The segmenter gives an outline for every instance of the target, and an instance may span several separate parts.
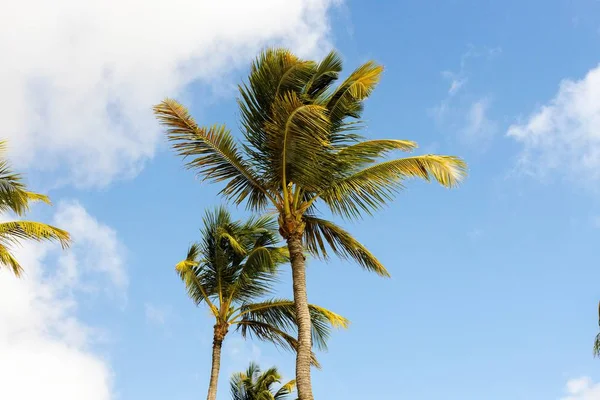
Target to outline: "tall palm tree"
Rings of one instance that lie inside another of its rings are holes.
[[[289,395],[294,390],[295,384],[294,380],[290,381],[283,385],[275,392],[273,385],[281,383],[281,376],[275,367],[271,368],[266,371],[262,372],[256,363],[251,363],[245,372],[238,373],[233,375],[230,381],[231,394],[233,400],[285,400],[290,399]]]
[[[231,326],[240,331],[243,337],[254,336],[261,340],[269,341],[288,349],[296,350],[299,344],[293,335],[296,331],[296,319],[293,301],[273,298],[260,301],[265,296],[271,294],[278,267],[289,259],[287,249],[278,246],[277,222],[269,217],[251,217],[246,222],[234,221],[225,208],[221,207],[205,214],[201,242],[190,245],[186,259],[176,264],[176,269],[186,286],[190,298],[197,304],[206,303],[215,319],[213,341],[211,374],[207,400],[216,400],[222,344]],[[347,327],[348,320],[319,306],[310,305],[309,310],[312,326],[312,336],[318,349],[325,349],[330,327]],[[317,365],[316,359],[312,354],[312,363]]]
[[[298,347],[296,363],[296,380],[300,400],[313,400],[310,376],[311,344],[310,310],[307,301],[305,250],[319,257],[328,258],[327,246],[338,256],[355,260],[361,266],[382,276],[390,276],[383,265],[349,233],[332,222],[319,217],[319,203],[334,215],[354,219],[369,215],[392,200],[408,178],[432,179],[447,187],[455,187],[466,174],[466,164],[458,157],[432,154],[393,159],[384,158],[393,150],[410,151],[418,146],[412,141],[392,139],[367,140],[360,135],[363,105],[379,81],[383,68],[372,60],[360,66],[338,85],[334,85],[342,69],[340,57],[333,51],[319,62],[300,59],[284,48],[264,51],[253,64],[248,81],[239,86],[239,104],[244,142],[240,147],[225,125],[199,127],[185,107],[169,98],[154,107],[155,115],[167,129],[167,136],[176,152],[188,160],[187,165],[209,180],[227,183],[221,193],[237,204],[245,202],[250,210],[262,211],[271,206],[277,212],[280,231],[288,246],[291,262],[294,300],[298,324]]]
[[[70,237],[68,232],[50,225],[33,221],[17,220],[0,223],[0,266],[7,267],[17,276],[21,276],[23,268],[12,253],[12,248],[20,244],[22,240],[32,240],[36,241],[57,240],[65,249],[70,243]],[[47,196],[29,191],[22,181],[22,176],[12,171],[8,161],[3,157],[6,150],[6,141],[0,140],[0,214],[14,213],[21,218],[28,211],[32,202],[41,201],[47,204],[52,204]]]

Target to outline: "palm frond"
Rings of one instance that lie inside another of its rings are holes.
[[[0,242],[6,244],[19,242],[20,240],[51,241],[55,240],[59,242],[63,248],[67,248],[70,244],[71,239],[69,233],[66,231],[43,223],[31,221],[12,221],[8,222],[0,223]]]
[[[176,264],[176,271],[184,283],[189,296],[196,305],[198,305],[205,301],[215,316],[219,314],[219,309],[212,303],[210,297],[215,295],[214,285],[206,285],[204,281],[206,273],[198,258],[200,255],[200,246],[197,244],[192,244],[189,248],[185,259]]]
[[[263,168],[266,172],[267,180],[279,184],[291,182],[308,187],[322,183],[323,171],[333,166],[333,159],[328,151],[330,146],[328,141],[329,129],[329,121],[326,108],[318,105],[303,104],[300,98],[294,92],[288,92],[274,101],[270,120],[266,122],[264,127],[266,136],[264,151],[266,152],[259,162],[264,164]]]
[[[305,227],[304,238],[307,248],[312,254],[326,259],[328,255],[325,242],[333,252],[340,257],[346,259],[351,259],[367,270],[374,272],[380,276],[389,277],[390,274],[374,255],[363,245],[356,240],[351,234],[329,221],[311,216],[304,216]]]
[[[291,380],[285,384],[276,392],[274,396],[274,400],[283,400],[290,394],[294,391],[296,386],[296,382],[295,380]]]
[[[0,264],[5,266],[11,269],[15,276],[20,277],[23,271],[22,267],[16,258],[15,258],[7,247],[3,245],[0,245]]]
[[[331,51],[319,64],[311,78],[304,88],[304,93],[305,93],[312,98],[316,98],[326,91],[335,80],[337,80],[342,69],[342,62],[341,58],[337,52]]]
[[[380,163],[363,169],[348,176],[334,181],[320,196],[329,207],[334,214],[350,218],[361,218],[361,212],[371,213],[392,200],[397,191],[403,188],[402,182],[408,178],[420,178],[430,182],[432,178],[445,187],[453,187],[458,185],[466,175],[466,164],[459,158],[451,156],[433,155],[423,155],[398,159]]]
[[[363,109],[363,102],[372,92],[379,81],[384,68],[371,60],[359,67],[325,100],[329,111],[330,119],[332,126],[332,131],[336,132],[343,127],[346,118],[359,119]],[[342,136],[339,140],[344,140]]]
[[[161,124],[167,128],[167,136],[169,141],[173,142],[172,147],[177,153],[185,158],[191,158],[186,165],[189,169],[194,169],[206,179],[218,182],[226,180],[227,184],[221,193],[239,204],[249,196],[248,200],[251,207],[259,209],[266,204],[268,197],[259,179],[242,156],[230,132],[223,126],[215,125],[209,128],[203,128],[199,127],[186,108],[175,100],[167,99],[154,107],[154,112]]]
[[[241,333],[244,338],[249,338],[254,336],[260,340],[267,341],[272,343],[284,349],[296,351],[298,347],[298,340],[286,332],[282,330],[263,322],[248,319],[237,321],[233,324],[237,325]],[[317,368],[321,368],[317,360],[316,355],[312,352],[311,359],[311,364]]]
[[[254,321],[264,323],[282,330],[292,332],[296,329],[296,315],[294,303],[290,300],[276,299],[271,299],[263,302],[245,305],[241,309],[242,321]],[[313,343],[318,349],[323,350],[327,349],[326,342],[330,333],[331,328],[347,328],[350,322],[343,317],[324,308],[314,305],[309,305],[312,328],[312,339]]]
[[[337,154],[337,159],[341,166],[345,170],[357,170],[361,168],[366,164],[370,164],[382,157],[387,153],[391,151],[397,150],[409,152],[417,148],[417,144],[413,141],[392,139],[380,139],[376,140],[367,140],[342,148]]]

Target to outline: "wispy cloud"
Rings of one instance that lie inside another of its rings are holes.
[[[486,148],[497,131],[497,124],[495,121],[491,120],[488,114],[489,112],[490,101],[486,98],[482,98],[472,103],[468,109],[465,119],[464,125],[461,131],[462,139],[468,144],[476,145],[480,148]]]
[[[501,51],[500,47],[492,48],[485,47],[478,49],[470,45],[468,49],[460,58],[460,63],[457,71],[448,70],[442,71],[441,75],[448,83],[447,94],[441,102],[430,110],[438,125],[445,130],[454,131],[463,144],[482,150],[485,150],[493,137],[497,132],[497,124],[489,115],[491,103],[489,96],[475,96],[466,88],[469,81],[469,66],[474,59],[483,58],[488,60],[499,55]]]
[[[587,377],[580,377],[582,378],[573,379],[569,380],[566,385],[566,396],[561,398],[561,400],[600,400],[600,383],[595,383],[591,378]]]
[[[164,306],[160,306],[150,303],[146,303],[144,306],[146,320],[150,323],[158,325],[164,325],[166,321],[167,317],[169,313],[169,309]]]
[[[589,71],[585,77],[579,80],[566,79],[561,82],[554,98],[527,117],[524,121],[510,125],[506,135],[522,145],[522,150],[517,164],[520,171],[540,178],[555,177],[564,177],[579,184],[596,186],[600,179],[600,65]]]
[[[235,68],[246,65],[259,49],[268,44],[283,44],[304,55],[318,53],[329,47],[327,39],[329,31],[328,11],[337,0],[306,0],[214,1],[174,0],[167,3],[157,0],[96,0],[83,2],[75,0],[32,0],[13,4],[3,10],[3,22],[0,26],[0,85],[3,95],[0,101],[0,117],[3,122],[3,134],[10,138],[11,154],[18,167],[35,169],[79,186],[103,186],[114,180],[135,176],[153,154],[159,142],[159,129],[151,114],[151,106],[166,96],[181,96],[187,85],[193,82],[224,84],[223,79]]]

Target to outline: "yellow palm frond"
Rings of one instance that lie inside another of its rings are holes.
[[[304,239],[307,248],[311,253],[319,257],[328,258],[327,250],[324,243],[327,243],[330,249],[339,257],[353,260],[366,269],[384,277],[390,277],[389,273],[376,257],[363,245],[359,242],[349,233],[333,223],[329,221],[311,216],[304,216],[305,228]]]
[[[11,269],[15,276],[20,277],[23,271],[22,267],[16,258],[12,255],[10,251],[6,246],[0,245],[0,264],[1,264]]]
[[[443,186],[451,188],[457,186],[466,175],[466,164],[459,158],[451,156],[435,155],[423,155],[398,159],[380,163],[366,168],[333,182],[320,196],[335,214],[350,218],[357,218],[361,216],[361,210],[369,214],[391,200],[396,192],[403,187],[402,182],[408,178],[420,178],[428,181],[434,179]]]
[[[0,223],[0,241],[9,242],[17,242],[24,239],[40,241],[49,240],[55,240],[59,242],[63,248],[68,247],[71,239],[69,233],[64,230],[43,223],[30,221],[12,221],[8,222]]]

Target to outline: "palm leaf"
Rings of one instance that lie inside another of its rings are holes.
[[[363,106],[362,102],[370,95],[377,84],[383,71],[383,67],[371,61],[369,61],[356,69],[325,101],[328,109],[332,126],[332,131],[336,132],[344,127],[344,120],[349,117],[356,119],[360,118]],[[343,136],[338,140],[344,140]]]
[[[458,185],[466,175],[466,164],[461,159],[452,156],[430,155],[418,156],[398,159],[380,163],[370,167],[365,168],[346,177],[333,182],[320,196],[335,214],[350,218],[357,218],[361,216],[361,210],[369,214],[392,200],[397,191],[402,188],[402,182],[408,178],[419,178],[429,181],[433,178],[442,185],[450,188]]]
[[[338,53],[332,50],[319,64],[311,78],[304,88],[304,92],[312,98],[316,98],[328,89],[331,84],[337,79],[342,69],[342,61]]]
[[[8,222],[0,223],[0,240],[6,244],[12,242],[17,242],[24,239],[39,241],[50,240],[50,241],[55,240],[59,242],[63,248],[67,248],[70,243],[70,234],[64,230],[43,223],[30,221],[12,221]]]
[[[295,307],[293,301],[278,299],[271,299],[263,302],[245,305],[241,309],[241,313],[243,320],[257,321],[263,323],[288,331],[294,331],[296,328],[296,318]],[[347,328],[349,324],[348,320],[339,315],[321,307],[313,305],[309,305],[312,328],[312,339],[313,343],[319,350],[326,350],[326,341],[329,336],[331,327],[336,328]]]
[[[154,113],[162,124],[167,127],[167,138],[174,143],[172,147],[177,153],[185,158],[193,158],[185,166],[194,169],[205,178],[217,182],[225,180],[229,181],[221,193],[239,204],[249,196],[249,204],[256,208],[263,207],[267,201],[268,195],[263,189],[259,179],[252,171],[250,166],[245,162],[230,132],[223,126],[215,125],[209,128],[200,128],[183,105],[171,99],[167,99],[154,107]]]
[[[318,105],[304,104],[294,92],[290,92],[277,98],[273,104],[271,119],[265,123],[266,140],[265,145],[266,157],[261,158],[266,172],[267,180],[279,184],[291,182],[308,187],[321,184],[324,171],[333,166],[333,160],[327,151],[329,147],[328,137],[329,133],[329,121],[326,108]]]
[[[291,350],[296,351],[298,347],[298,340],[286,332],[273,326],[263,322],[248,319],[246,320],[237,321],[232,324],[237,325],[243,337],[246,338],[254,336],[260,340],[267,341],[287,350]],[[317,360],[316,355],[312,352],[311,359],[311,364],[317,368],[321,368]]]
[[[13,256],[8,248],[0,244],[0,264],[8,267],[11,269],[15,276],[20,277],[23,271],[22,267],[16,258]]]
[[[198,260],[200,253],[200,248],[198,244],[193,244],[189,247],[186,259],[183,260],[176,264],[175,269],[184,283],[188,293],[188,296],[198,305],[205,301],[215,316],[219,314],[219,310],[213,303],[210,298],[210,296],[214,295],[214,291],[203,282],[204,278],[204,271]]]
[[[324,243],[326,243],[333,252],[340,257],[346,259],[352,259],[365,269],[376,273],[381,276],[387,277],[391,276],[385,268],[369,250],[355,239],[351,234],[329,221],[317,218],[313,216],[305,216],[304,221],[306,225],[305,229],[304,238],[307,249],[313,254],[319,257],[328,258],[327,250]]]

